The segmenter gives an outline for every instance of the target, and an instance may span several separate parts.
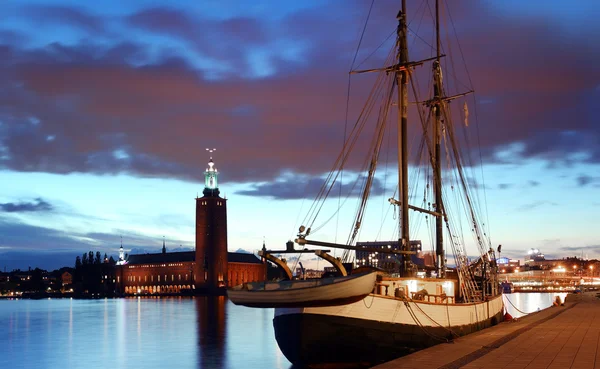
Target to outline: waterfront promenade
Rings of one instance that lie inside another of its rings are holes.
[[[589,292],[577,295],[568,295],[564,306],[552,307],[511,322],[505,322],[493,327],[456,340],[452,343],[444,343],[374,367],[378,369],[427,369],[431,368],[448,369],[462,368],[469,369],[483,368],[488,369],[519,369],[523,368],[532,369],[550,368],[555,369],[571,368],[575,369],[600,368],[600,298],[596,298],[596,292]]]

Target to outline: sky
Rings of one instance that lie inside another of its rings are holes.
[[[343,144],[348,100],[348,121],[353,122],[360,110],[360,103],[368,94],[368,77],[353,78],[347,87],[350,67],[376,67],[391,46],[388,36],[395,30],[399,1],[368,0],[244,1],[171,1],[162,5],[145,0],[89,2],[4,0],[0,7],[0,269],[39,267],[50,269],[74,264],[75,256],[91,250],[116,256],[121,240],[128,253],[160,251],[164,238],[168,250],[193,250],[195,197],[203,192],[203,177],[209,156],[205,148],[218,148],[213,155],[218,171],[221,194],[228,199],[229,250],[257,251],[264,241],[269,248],[281,248],[293,236]],[[538,248],[550,258],[573,256],[600,258],[600,235],[596,226],[600,202],[600,50],[595,46],[600,27],[594,16],[600,13],[600,2],[463,0],[443,7],[443,14],[450,13],[448,45],[468,67],[458,68],[457,78],[476,90],[469,112],[476,117],[480,156],[486,225],[493,244],[503,244],[502,255],[522,259],[529,248]],[[410,58],[431,56],[430,3],[408,0]],[[379,188],[371,214],[377,223],[391,211],[385,206],[394,189],[386,176],[376,178]],[[324,240],[341,242],[352,219],[344,210],[321,235]],[[393,229],[380,233],[377,225],[361,233],[361,241],[394,238]],[[352,160],[346,168],[346,180],[359,176],[360,163]],[[333,211],[339,200],[331,199],[323,212]],[[359,40],[361,47],[353,64]]]

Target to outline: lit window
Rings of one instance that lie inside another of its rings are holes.
[[[156,276],[158,277],[158,282],[160,282],[160,275]]]
[[[179,273],[178,277],[178,280],[181,281],[181,275]]]

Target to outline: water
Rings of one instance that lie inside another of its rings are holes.
[[[275,340],[272,324],[273,309],[253,309],[235,306],[224,297],[200,297],[193,298],[77,300],[64,299],[42,300],[0,300],[0,368],[90,368],[131,369],[148,368],[250,368],[291,368],[290,364],[280,351]]]
[[[70,369],[85,368],[130,369],[149,368],[211,368],[230,369],[279,368],[290,369],[291,365],[280,351],[275,340],[272,324],[273,309],[254,309],[236,306],[223,297],[199,297],[195,298],[161,298],[86,300],[55,299],[51,300],[0,300],[0,368],[59,368]],[[517,293],[503,296],[509,313],[515,317],[551,306],[558,294],[564,302],[566,294],[540,293]]]
[[[548,308],[553,305],[553,304],[558,296],[563,303],[568,293],[514,293],[512,294],[507,294],[503,295],[505,308],[509,314],[515,318],[521,317],[527,314]]]

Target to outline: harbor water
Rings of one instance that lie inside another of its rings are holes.
[[[67,369],[90,368],[124,369],[153,368],[220,368],[224,369],[245,368],[292,368],[290,364],[280,351],[275,340],[272,325],[273,309],[253,309],[234,305],[224,297],[197,297],[193,298],[141,298],[86,300],[58,299],[38,300],[0,300],[0,321],[2,325],[0,332],[0,368],[63,368]],[[558,294],[563,301],[566,294],[515,293],[503,296],[508,312],[515,317],[552,306]]]

